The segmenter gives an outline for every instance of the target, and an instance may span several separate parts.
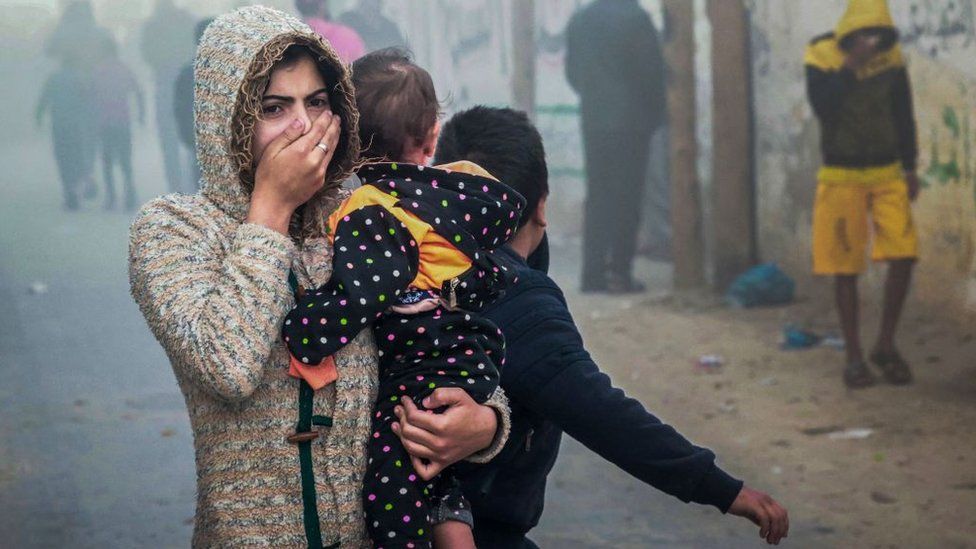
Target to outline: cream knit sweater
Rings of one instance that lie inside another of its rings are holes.
[[[262,226],[243,223],[249,199],[240,175],[242,135],[253,126],[245,123],[248,100],[260,91],[253,81],[265,77],[284,47],[295,42],[310,46],[342,76],[339,85],[344,93],[332,94],[332,109],[343,117],[344,130],[355,134],[357,119],[347,72],[333,50],[299,21],[269,8],[247,7],[217,19],[203,36],[196,60],[195,109],[199,161],[203,172],[203,190],[198,195],[168,195],[145,204],[130,230],[130,288],[151,329],[167,353],[186,401],[194,437],[197,473],[197,507],[193,547],[306,547],[298,450],[284,438],[294,432],[298,413],[298,382],[287,375],[288,356],[279,336],[282,319],[294,303],[287,276],[291,269],[302,285],[313,288],[328,280],[331,270],[331,249],[319,223],[308,222],[296,241]],[[377,384],[376,350],[368,329],[336,355],[339,381],[315,393],[313,414],[333,417],[333,427],[319,427],[322,436],[313,442],[313,467],[323,543],[356,548],[367,545],[360,498],[370,420]],[[347,175],[358,154],[358,140],[351,137],[340,143],[329,177],[333,182]],[[332,189],[315,198],[306,206],[305,220],[324,220],[344,196]],[[500,434],[479,461],[497,453],[507,436],[508,412],[502,392],[489,402],[503,413]]]

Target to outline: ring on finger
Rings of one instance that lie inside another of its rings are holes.
[[[323,152],[328,153],[329,151],[329,147],[326,143],[322,142],[318,142],[315,146],[323,151]]]

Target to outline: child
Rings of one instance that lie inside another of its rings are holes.
[[[116,199],[114,180],[114,169],[117,164],[122,171],[125,206],[126,211],[131,211],[136,207],[137,203],[133,181],[130,118],[130,98],[134,97],[136,101],[138,117],[141,124],[144,120],[144,106],[142,92],[132,72],[119,58],[115,41],[107,35],[101,42],[100,61],[94,68],[94,88],[96,113],[106,189],[105,209],[109,210],[115,207]]]
[[[352,194],[327,221],[334,248],[332,277],[326,285],[303,295],[285,321],[283,332],[291,354],[291,373],[318,389],[337,378],[332,355],[365,328],[371,325],[380,353],[380,388],[373,421],[363,499],[368,531],[375,545],[383,547],[431,547],[431,529],[438,547],[473,547],[470,512],[450,471],[429,482],[420,481],[391,427],[394,409],[404,395],[419,403],[438,386],[462,387],[480,404],[496,390],[505,346],[498,328],[478,314],[515,281],[506,263],[489,251],[505,243],[515,231],[525,199],[469,161],[431,168],[422,165],[432,155],[437,136],[437,100],[429,75],[396,50],[382,50],[354,65],[354,81],[361,114],[360,133],[367,157],[410,162],[368,164],[359,173],[364,185]]]

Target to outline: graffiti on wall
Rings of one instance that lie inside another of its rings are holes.
[[[976,21],[972,3],[960,0],[915,0],[908,3],[904,27],[902,31],[902,40],[907,44],[916,46],[920,51],[930,56],[935,57],[952,49],[961,49],[976,44]]]

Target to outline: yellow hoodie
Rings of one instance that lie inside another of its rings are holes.
[[[895,27],[886,0],[851,0],[835,31],[813,38],[804,55],[809,100],[821,125],[821,147],[824,161],[819,180],[837,183],[872,183],[900,178],[902,171],[915,170],[917,153],[916,132],[909,81]],[[879,41],[877,54],[856,72],[845,67],[847,43],[856,32],[864,30],[876,31]]]

